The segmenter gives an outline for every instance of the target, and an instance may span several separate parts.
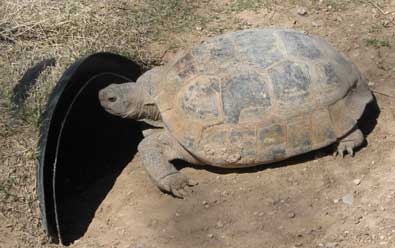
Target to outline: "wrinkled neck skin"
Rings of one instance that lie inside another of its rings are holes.
[[[142,112],[141,110],[141,115],[139,116],[139,120],[149,119],[150,120],[157,121],[161,121],[161,119],[159,111],[156,105],[152,104],[146,104],[148,105],[143,105]]]
[[[132,87],[129,92],[131,94],[130,98],[135,100],[131,103],[133,106],[132,111],[128,112],[124,118],[129,118],[134,119],[138,121],[143,121],[153,126],[160,127],[164,126],[161,123],[161,118],[159,110],[154,101],[154,96],[150,95],[151,90],[145,85],[143,86],[141,82],[137,81]]]

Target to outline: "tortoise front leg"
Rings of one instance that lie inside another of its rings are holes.
[[[337,147],[337,152],[336,150],[335,155],[339,155],[338,154],[342,157],[344,157],[344,153],[346,152],[353,157],[354,153],[354,149],[362,145],[365,139],[363,134],[360,129],[359,130],[358,128],[353,131],[341,139]]]
[[[197,185],[190,180],[183,174],[178,171],[171,162],[172,160],[179,159],[185,160],[189,162],[197,162],[189,155],[187,153],[178,142],[171,137],[165,129],[164,131],[155,132],[143,139],[143,141],[139,144],[138,149],[141,155],[143,165],[153,181],[162,191],[170,193],[177,197],[182,198],[186,195],[187,191],[186,190],[187,187]]]

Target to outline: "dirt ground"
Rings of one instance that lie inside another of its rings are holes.
[[[152,40],[145,49],[153,49],[151,56],[159,60],[175,50],[185,47],[202,38],[230,30],[245,28],[275,26],[293,28],[324,37],[354,62],[369,81],[369,86],[377,99],[377,106],[371,105],[359,123],[367,137],[367,142],[353,157],[347,156],[343,159],[333,157],[331,147],[272,165],[248,169],[227,171],[208,167],[203,168],[186,166],[182,172],[199,183],[186,199],[177,199],[161,192],[155,187],[142,167],[138,153],[117,179],[113,187],[100,205],[84,236],[73,243],[71,247],[167,248],[182,247],[288,247],[340,247],[345,248],[368,247],[395,247],[395,42],[395,1],[279,1],[272,4],[261,4],[251,5],[249,1],[214,1],[217,6],[231,6],[234,11],[216,12],[200,6],[198,11],[212,15],[212,20],[204,25],[196,24],[193,32],[180,32],[178,38],[181,42],[173,50],[165,43]],[[51,247],[44,240],[39,223],[33,225],[24,225],[12,219],[19,215],[11,214],[14,205],[7,202],[0,215],[0,240],[0,247]],[[27,208],[34,221],[38,220],[37,202],[33,201]],[[3,149],[2,157],[8,159],[7,165],[11,167],[11,150],[16,146],[10,145]],[[22,122],[17,130],[29,130],[28,122]],[[7,144],[13,135],[4,132],[2,136]],[[26,194],[34,194],[34,188],[28,188]],[[96,190],[94,184],[85,193]],[[32,164],[32,155],[29,160],[22,160]],[[29,141],[27,146],[31,147],[34,142]],[[30,221],[22,217],[21,222]],[[215,27],[225,27],[218,31]],[[224,24],[229,17],[228,26]]]

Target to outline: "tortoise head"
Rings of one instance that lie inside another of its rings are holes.
[[[100,90],[98,94],[101,106],[108,112],[114,115],[123,117],[124,118],[136,119],[140,116],[142,108],[143,102],[142,95],[140,91],[140,86],[134,83],[125,83],[121,84],[112,84],[101,90]]]

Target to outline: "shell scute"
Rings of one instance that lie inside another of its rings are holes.
[[[288,54],[295,57],[300,57],[310,59],[316,59],[321,57],[321,52],[315,45],[312,39],[304,34],[299,32],[289,31],[281,31],[280,30],[279,35],[282,39],[284,43],[285,48]]]
[[[264,126],[257,128],[257,147],[258,159],[264,159],[268,161],[275,161],[284,158],[286,155],[286,132],[282,124],[274,124],[270,125]]]
[[[333,142],[337,139],[336,135],[332,127],[333,127],[330,114],[329,113],[327,108],[320,108],[315,111],[311,116],[311,121],[312,143],[314,144],[314,148],[318,148],[323,146],[328,145]]]
[[[307,152],[312,150],[313,143],[312,141],[310,116],[303,116],[299,117],[295,117],[288,121],[287,128],[287,154],[299,154]]]
[[[189,53],[188,53],[185,55],[175,63],[174,67],[176,72],[177,72],[179,77],[183,80],[184,80],[189,77],[195,75],[197,71],[194,61],[193,56]]]
[[[284,59],[284,57],[282,53],[279,49],[277,45],[277,40],[275,36],[270,32],[258,32],[260,33],[252,32],[239,33],[239,34],[235,36],[235,43],[240,54],[243,54],[244,63],[254,65],[261,69],[265,69],[271,65]]]
[[[282,63],[271,68],[268,73],[271,80],[275,95],[279,102],[282,108],[286,109],[287,107],[294,108],[296,104],[299,105],[311,105],[311,103],[307,100],[311,93],[311,80],[308,65],[299,62],[286,61]]]
[[[181,108],[185,113],[193,118],[199,119],[203,121],[216,121],[219,117],[220,110],[219,109],[219,101],[220,83],[218,79],[214,78],[202,77],[198,77],[189,84],[186,87],[183,94],[181,94],[180,104]]]
[[[245,160],[249,157],[255,158],[256,154],[257,154],[256,147],[256,135],[255,128],[250,128],[246,127],[248,128],[239,128],[231,130],[229,136],[230,143],[241,148],[240,154],[241,158]]]
[[[240,71],[239,74],[233,75],[228,79],[222,83],[222,90],[221,88],[224,113],[224,118],[226,123],[238,123],[242,110],[249,107],[257,107],[265,109],[270,108],[271,104],[270,96],[265,85],[265,83],[258,73],[251,71]]]

